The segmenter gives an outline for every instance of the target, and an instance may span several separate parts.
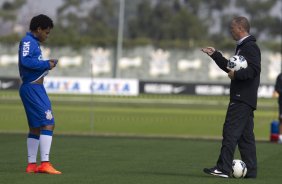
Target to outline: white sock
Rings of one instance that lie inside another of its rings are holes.
[[[27,145],[28,159],[28,163],[36,163],[38,149],[39,143],[39,136],[34,135],[30,134],[29,133],[27,140]]]
[[[40,150],[41,158],[41,162],[48,161],[49,161],[49,157],[51,146],[52,140],[52,136],[53,132],[48,130],[43,130],[42,132],[41,130],[40,141]]]

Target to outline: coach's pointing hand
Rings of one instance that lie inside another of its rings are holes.
[[[202,51],[210,56],[215,52],[215,48],[211,47],[208,47],[200,49],[202,50]]]

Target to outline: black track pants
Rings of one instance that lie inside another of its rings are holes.
[[[217,162],[217,167],[223,171],[229,174],[232,172],[232,162],[234,158],[234,154],[237,144],[241,155],[241,159],[246,163],[248,171],[247,177],[256,177],[257,173],[257,162],[256,153],[255,138],[253,130],[254,130],[254,123],[253,119],[254,119],[253,109],[248,105],[242,102],[234,101],[235,102],[230,102],[228,108],[224,124],[223,131],[223,137],[221,150],[220,155]]]

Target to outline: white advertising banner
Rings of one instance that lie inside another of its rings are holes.
[[[137,96],[139,93],[139,81],[135,79],[105,79],[101,78],[97,79],[85,78],[60,77],[46,77],[44,80],[44,85],[48,93],[72,94],[84,94],[107,95],[114,95],[133,96]]]

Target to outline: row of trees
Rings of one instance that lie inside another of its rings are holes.
[[[233,48],[233,43],[228,32],[228,23],[232,16],[236,15],[236,12],[227,15],[223,14],[217,18],[221,20],[221,31],[214,33],[210,33],[209,29],[214,23],[212,17],[213,11],[222,12],[228,7],[232,0],[227,1],[217,0],[209,1],[187,0],[125,0],[124,46],[127,47],[151,44],[159,47],[190,48],[198,46],[211,45],[216,43],[218,47],[227,48]],[[109,46],[115,46],[117,41],[119,6],[119,0],[99,0],[99,3],[89,10],[86,15],[82,13],[84,11],[83,6],[89,2],[89,0],[64,0],[64,4],[57,10],[57,18],[56,25],[50,38],[49,43],[57,46],[62,46],[69,45],[75,47],[81,47],[90,45]],[[269,15],[271,8],[274,7],[279,0],[271,0],[267,1],[261,0],[237,0],[235,6],[241,8],[252,17],[252,25],[255,36],[259,37],[262,34],[267,34],[268,38],[265,45],[274,50],[280,50],[281,46],[279,42],[270,39],[281,37],[281,17],[274,17]],[[14,35],[10,35],[0,38],[0,41],[10,41],[17,37]],[[15,0],[21,2],[24,0]]]

